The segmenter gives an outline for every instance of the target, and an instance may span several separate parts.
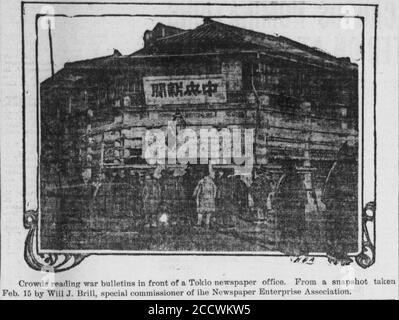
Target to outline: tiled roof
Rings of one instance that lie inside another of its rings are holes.
[[[82,60],[71,62],[66,63],[64,67],[82,67],[80,68],[89,67],[98,67],[103,65],[107,65],[115,61],[119,58],[124,56],[116,49],[114,49],[114,53],[111,55],[100,57],[89,59]]]
[[[245,51],[257,52],[278,58],[288,59],[331,68],[357,69],[357,65],[350,62],[349,58],[338,58],[322,51],[282,36],[274,36],[222,23],[206,18],[203,24],[192,30],[183,30],[177,34],[157,39],[153,41],[143,48],[129,55],[123,55],[116,49],[112,55],[90,59],[66,63],[64,69],[75,68],[83,69],[88,68],[97,68],[108,67],[113,65],[118,66],[121,61],[127,62],[130,59],[169,55],[176,55],[210,53],[237,53]]]
[[[245,50],[252,51],[256,51],[277,57],[286,58],[322,65],[330,65],[333,67],[348,67],[353,68],[357,67],[350,63],[349,59],[335,57],[318,49],[311,47],[282,36],[273,36],[234,26],[207,19],[205,23],[194,29],[185,31],[179,34],[159,39],[155,41],[150,45],[130,55],[132,57],[151,55],[159,55],[186,54],[220,52],[237,52]]]
[[[236,32],[232,33],[225,28],[226,25],[214,21],[203,24],[192,30],[188,30],[179,34],[161,38],[155,41],[150,45],[130,55],[131,57],[145,55],[186,54],[194,53],[213,52],[221,51],[231,49],[235,49],[237,50],[250,47],[254,49],[259,46],[250,43],[241,35]]]

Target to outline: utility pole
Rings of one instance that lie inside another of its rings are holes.
[[[51,76],[55,75],[54,74],[54,66],[53,49],[52,42],[51,27],[52,29],[50,18],[48,21],[48,30],[49,40],[50,54],[51,72]]]

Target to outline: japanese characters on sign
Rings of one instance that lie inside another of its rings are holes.
[[[226,83],[223,75],[198,75],[196,76],[162,76],[144,77],[143,81],[146,104],[151,105],[176,104],[191,104],[214,103],[222,103],[226,102]]]

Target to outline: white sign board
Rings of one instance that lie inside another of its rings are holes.
[[[194,104],[217,103],[226,103],[226,83],[223,75],[191,75],[189,76],[159,76],[143,77],[143,82],[146,104],[151,105],[182,104]]]

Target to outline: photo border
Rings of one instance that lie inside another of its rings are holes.
[[[91,250],[59,250],[41,251],[39,244],[40,206],[39,181],[40,176],[39,167],[40,159],[39,155],[40,143],[40,103],[40,88],[38,72],[38,19],[43,16],[66,17],[122,16],[141,17],[181,17],[204,18],[204,15],[185,15],[145,14],[75,15],[71,16],[63,14],[36,14],[35,18],[36,38],[35,46],[36,78],[36,100],[37,150],[38,155],[36,188],[38,207],[38,211],[26,210],[26,133],[25,126],[26,122],[25,107],[25,45],[24,22],[24,9],[26,4],[49,4],[54,5],[58,4],[77,5],[126,5],[203,6],[314,6],[350,6],[357,7],[361,6],[374,7],[374,53],[373,57],[374,63],[373,73],[374,103],[373,113],[374,159],[374,201],[364,204],[363,194],[364,188],[364,89],[364,51],[365,35],[364,16],[336,15],[269,15],[255,16],[255,18],[359,18],[362,22],[362,45],[361,49],[362,61],[362,74],[361,78],[362,98],[362,117],[361,154],[362,158],[361,175],[361,203],[363,208],[360,217],[361,231],[360,235],[362,242],[359,254],[355,257],[355,261],[363,268],[370,267],[375,261],[376,255],[375,251],[376,239],[376,204],[377,166],[376,159],[377,155],[376,112],[376,65],[377,43],[378,4],[338,3],[239,3],[180,3],[166,2],[161,3],[149,2],[77,2],[21,1],[22,50],[22,103],[23,163],[23,202],[24,208],[23,223],[25,228],[29,230],[25,242],[25,260],[30,267],[36,270],[50,270],[55,272],[67,270],[75,266],[91,255],[130,255],[147,256],[151,255],[172,256],[255,256],[286,257],[290,255],[275,252],[270,254],[265,252],[257,253],[217,252],[213,253],[209,252],[140,252],[128,250],[124,252],[112,250],[100,250],[100,252],[90,252]],[[253,18],[253,16],[212,15],[211,18]],[[316,254],[315,257],[326,257],[326,254]]]

